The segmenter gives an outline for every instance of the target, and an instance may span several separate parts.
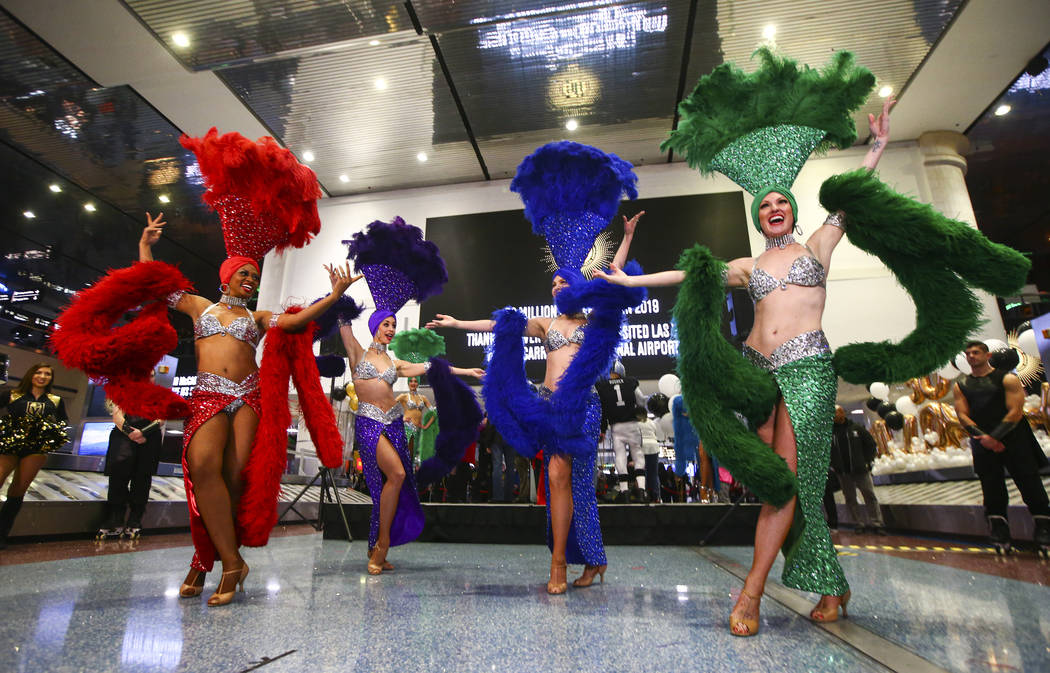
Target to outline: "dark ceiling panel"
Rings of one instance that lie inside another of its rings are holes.
[[[341,49],[217,70],[216,74],[301,158],[309,151],[316,157],[310,164],[329,193],[335,195],[482,180],[483,175],[428,38],[410,32],[388,38],[376,46],[362,40],[342,45]],[[424,163],[416,157],[422,151],[428,156]]]
[[[690,1],[674,0],[667,2],[578,3],[547,7],[506,3],[457,3],[458,15],[436,3],[415,3],[423,26],[440,28],[438,41],[492,177],[510,176],[522,158],[542,143],[565,138],[596,145],[637,164],[664,161],[659,145],[671,128],[676,101]],[[718,45],[709,43],[696,46],[700,53],[718,55]],[[565,127],[570,119],[579,125],[574,132]]]
[[[302,49],[308,49],[363,37],[376,37],[412,28],[403,3],[396,0],[193,0],[178,2],[167,0],[123,0],[132,12],[188,67],[199,71]],[[179,46],[172,37],[177,33],[185,34],[189,46]]]
[[[1029,65],[1033,74],[1023,73],[967,132],[973,148],[968,157],[967,182],[979,227],[993,240],[1033,253],[1033,282],[1044,288],[1050,287],[1050,213],[1041,197],[1050,193],[1050,172],[1047,168],[1050,151],[1050,68],[1045,67],[1050,58],[1050,46]],[[997,115],[996,111],[1002,104],[1010,107],[1006,114]]]

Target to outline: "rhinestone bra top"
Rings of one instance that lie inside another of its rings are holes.
[[[812,251],[806,246],[810,254],[797,257],[792,264],[787,275],[782,279],[777,279],[768,272],[754,264],[748,285],[748,291],[753,300],[757,303],[777,289],[786,290],[788,285],[793,285],[807,287],[825,287],[826,275],[824,267],[816,257],[812,255]]]
[[[194,325],[194,336],[195,340],[217,335],[227,335],[247,343],[253,347],[257,347],[261,336],[254,319],[247,316],[239,316],[228,325],[223,325],[215,315],[208,312],[218,304],[211,304],[201,315]]]
[[[556,329],[549,329],[543,344],[546,352],[549,353],[572,344],[582,344],[585,334],[583,326],[578,326],[569,338],[566,338],[562,332]]]
[[[409,409],[417,410],[422,409],[426,406],[426,402],[415,403],[409,395],[406,399],[405,407]]]
[[[388,369],[381,373],[379,371],[373,363],[363,358],[354,368],[353,373],[353,378],[364,380],[379,378],[391,386],[396,382],[397,376],[396,366],[392,364]]]

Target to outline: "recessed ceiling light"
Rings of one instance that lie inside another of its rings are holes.
[[[767,24],[763,30],[763,37],[767,40],[773,40],[776,35],[777,29],[776,25],[772,24]]]
[[[575,131],[578,127],[578,122],[574,119],[569,119],[565,124],[565,128],[569,131]]]
[[[166,204],[170,202],[170,199],[168,195],[161,194],[158,198],[161,204],[162,203]]]
[[[374,80],[374,84],[375,88],[379,90],[383,90],[387,89],[388,85],[387,81],[384,78],[380,77]]]
[[[416,156],[417,160],[421,162],[425,162],[428,160],[428,156],[426,152],[419,152]]]
[[[190,46],[190,38],[185,32],[179,31],[171,35],[172,42],[178,47],[185,48]]]
[[[49,185],[49,189],[54,193],[58,193],[62,192],[62,188],[59,184],[55,183],[53,183]]]
[[[993,113],[997,116],[1002,116],[1007,114],[1012,110],[1011,106],[1006,104],[1002,104],[997,107]]]
[[[93,203],[89,202],[84,204],[84,209],[88,212],[94,212],[98,209],[96,207]]]
[[[23,212],[24,217],[28,219],[34,219],[36,216],[34,212],[30,210],[27,210]]]
[[[881,98],[885,98],[889,96],[893,93],[893,87],[889,85],[884,85],[879,89],[878,94]]]
[[[315,160],[315,154],[311,151],[304,151],[302,154],[302,159],[306,162],[311,162]]]
[[[369,45],[372,46],[378,46],[381,42],[377,39],[372,39],[374,40],[370,40]]]
[[[343,174],[339,176],[339,180],[344,183],[348,183],[350,179],[348,175],[344,174]]]

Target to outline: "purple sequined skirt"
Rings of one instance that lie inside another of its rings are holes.
[[[390,546],[396,546],[413,541],[421,534],[424,523],[424,516],[418,497],[413,469],[412,458],[408,450],[399,403],[385,413],[369,403],[360,402],[355,421],[355,435],[359,448],[364,474],[373,503],[370,521],[369,550],[373,548],[378,538],[380,499],[384,482],[384,478],[376,459],[377,444],[381,435],[385,435],[399,456],[406,476],[402,486],[396,511],[390,533]]]

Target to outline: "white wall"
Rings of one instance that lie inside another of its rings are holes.
[[[328,292],[329,284],[321,264],[344,260],[347,250],[340,242],[376,219],[388,220],[397,215],[425,230],[426,218],[522,208],[518,196],[509,191],[509,180],[484,182],[363,195],[321,201],[322,231],[308,247],[287,253],[282,260],[269,255],[264,266],[260,308],[277,308],[290,297],[309,301]],[[907,295],[877,258],[857,250],[844,239],[835,252],[828,282],[828,301],[823,325],[833,348],[852,341],[900,339],[914,328],[914,308]],[[818,205],[819,186],[827,177],[859,167],[867,148],[859,147],[808,161],[794,186],[800,213],[800,224],[806,235],[813,232],[827,214]],[[649,198],[742,190],[724,176],[705,178],[681,163],[637,167],[640,197]],[[902,193],[928,203],[929,193],[921,153],[914,142],[891,143],[879,165],[881,178]],[[415,327],[419,324],[419,307],[411,303],[399,315],[399,329]],[[372,304],[363,280],[351,287],[351,295],[371,309]],[[669,224],[641,220],[639,236],[658,235],[659,227]],[[755,255],[764,250],[764,239],[749,226],[751,248]],[[358,337],[366,344],[370,339],[363,319],[358,323]],[[750,208],[750,196],[745,194],[745,206]]]

